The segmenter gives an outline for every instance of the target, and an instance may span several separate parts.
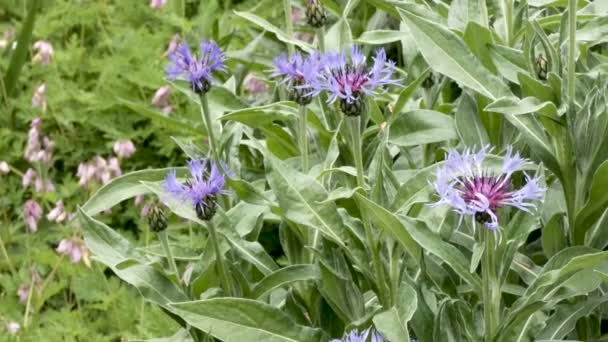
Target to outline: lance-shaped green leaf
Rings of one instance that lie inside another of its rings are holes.
[[[472,287],[474,292],[481,293],[481,281],[478,275],[469,271],[470,263],[460,250],[449,243],[444,241],[436,234],[429,229],[423,222],[404,217],[398,217],[412,237],[423,250],[436,256],[449,266],[465,281]]]
[[[358,193],[356,193],[355,197],[361,208],[364,212],[364,215],[367,216],[376,227],[392,235],[403,247],[409,254],[417,260],[421,257],[421,249],[412,237],[409,232],[395,215]]]
[[[317,342],[327,340],[319,329],[314,329],[297,324],[288,316],[276,307],[254,300],[238,298],[215,298],[211,299],[171,304],[172,310],[189,324],[225,342],[240,342],[245,341],[268,342],[300,342],[304,341]]]
[[[85,242],[96,260],[111,268],[114,273],[123,280],[136,288],[146,299],[167,308],[167,303],[187,300],[188,298],[179,287],[154,267],[147,265],[148,261],[142,256],[119,234],[104,224],[92,218],[83,210],[79,208],[78,217],[81,223]]]
[[[311,45],[300,40],[294,39],[293,37],[289,37],[287,34],[277,27],[266,20],[254,14],[248,12],[234,11],[237,16],[241,17],[258,26],[269,32],[273,33],[279,40],[286,43],[295,45],[305,51],[310,53],[314,50]]]
[[[501,98],[486,106],[484,110],[497,113],[514,115],[518,115],[532,113],[538,113],[547,117],[553,120],[559,120],[557,112],[557,108],[553,102],[547,102],[549,101],[542,102],[534,97],[528,97],[521,99],[513,97],[504,97],[506,98]]]
[[[241,257],[249,262],[264,274],[269,274],[278,269],[278,267],[273,259],[257,241],[248,241],[244,239],[235,232],[234,223],[230,221],[230,211],[226,213],[218,211],[213,219],[217,227],[218,231]],[[207,223],[199,219],[194,209],[190,203],[172,199],[162,192],[160,185],[155,183],[143,182],[143,185],[158,196],[163,199],[164,205],[168,207],[173,213],[181,217],[196,223],[203,227],[207,227]],[[238,206],[232,209],[238,210]]]
[[[581,318],[591,314],[596,307],[608,300],[604,295],[604,298],[592,299],[583,301],[573,304],[565,304],[557,306],[554,310],[556,310],[546,322],[545,320],[546,325],[542,332],[536,337],[539,340],[559,340],[565,338],[575,327],[576,322]]]
[[[122,98],[118,98],[118,101],[137,113],[151,120],[159,126],[176,132],[187,133],[195,136],[206,135],[206,127],[194,122],[183,120],[168,116],[154,109],[149,104],[136,103]]]
[[[268,105],[241,109],[227,113],[221,117],[221,120],[230,120],[239,122],[254,128],[258,128],[269,125],[274,121],[281,121],[285,122],[297,120],[297,108],[295,103],[291,102],[278,102]]]
[[[462,85],[470,88],[491,99],[507,96],[511,93],[507,86],[497,77],[491,74],[472,53],[461,38],[441,25],[419,16],[409,10],[399,9],[399,13],[409,28],[416,41],[417,45],[428,64],[435,70],[453,79]]]
[[[288,219],[294,222],[319,230],[328,238],[340,245],[344,246],[344,240],[343,223],[337,211],[337,206],[333,203],[322,203],[328,196],[327,192],[315,179],[308,175],[303,174],[290,167],[286,163],[271,157],[267,164],[267,175],[270,186],[275,191],[280,207]]]
[[[315,280],[319,278],[319,274],[315,266],[306,264],[307,265],[291,265],[269,274],[259,282],[252,287],[251,296],[252,298],[257,299],[267,294],[271,291],[279,287],[298,281]]]
[[[595,173],[591,186],[588,201],[584,208],[580,211],[576,217],[576,226],[575,231],[576,241],[583,241],[586,233],[592,227],[594,223],[598,221],[602,214],[608,207],[608,161],[604,161],[600,166]]]
[[[89,215],[93,216],[127,199],[152,192],[148,187],[141,183],[142,181],[153,182],[162,182],[171,168],[170,168],[164,169],[155,169],[135,171],[113,179],[108,183],[102,187],[82,206],[82,210]],[[186,167],[175,168],[177,176],[183,176],[188,172]]]
[[[489,144],[490,140],[487,132],[481,120],[477,111],[477,106],[473,98],[465,93],[461,97],[461,99],[455,114],[455,122],[457,131],[465,146],[485,146]]]
[[[391,341],[400,341],[409,342],[409,334],[407,326],[408,322],[412,319],[417,307],[417,293],[411,286],[406,283],[402,283],[398,290],[396,305],[385,311],[374,316],[373,321],[378,331],[382,333],[384,337]]]
[[[436,111],[420,109],[399,115],[389,126],[389,142],[398,146],[406,147],[439,142],[458,138],[452,117]]]
[[[403,39],[407,38],[407,34],[401,31],[385,30],[374,30],[363,32],[360,37],[355,40],[356,43],[361,44],[372,44],[370,45],[386,44],[399,41]]]

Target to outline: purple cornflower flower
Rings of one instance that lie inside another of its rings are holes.
[[[190,200],[198,216],[202,220],[208,220],[212,218],[215,213],[216,205],[216,199],[218,195],[227,193],[223,188],[225,183],[225,179],[214,163],[203,159],[201,160],[192,160],[188,162],[189,169],[192,179],[187,179],[184,183],[180,183],[177,179],[175,170],[170,170],[163,184],[163,191],[173,198],[182,201]]]
[[[367,342],[371,333],[371,342],[384,342],[384,338],[376,331],[371,328],[366,329],[360,332],[356,329],[352,330],[349,334],[345,335],[342,339],[334,339],[329,342]]]
[[[373,94],[381,87],[389,85],[398,85],[399,80],[391,79],[395,65],[393,61],[387,59],[384,49],[377,49],[372,67],[368,68],[365,57],[358,46],[351,47],[350,59],[344,52],[336,54],[326,54],[322,60],[323,70],[318,77],[308,84],[313,90],[311,94],[315,95],[326,90],[329,94],[328,103],[332,103],[339,99],[341,109],[345,115],[356,116],[360,115],[365,106],[365,96]]]
[[[305,58],[298,52],[297,52],[289,58],[284,53],[274,59],[275,69],[271,76],[283,78],[279,84],[286,84],[286,86],[290,99],[301,105],[307,105],[312,101],[313,93],[313,89],[307,85],[314,82],[319,76],[321,69],[321,56],[317,51]]]
[[[202,41],[200,45],[201,51],[201,58],[197,59],[190,51],[188,44],[184,42],[179,45],[175,51],[169,52],[168,57],[171,62],[166,68],[166,72],[168,79],[172,80],[181,79],[189,81],[191,83],[193,91],[204,94],[210,90],[212,79],[212,72],[216,70],[221,71],[225,71],[224,63],[226,58],[223,52],[217,44],[212,41]]]
[[[536,207],[532,201],[541,200],[546,189],[539,186],[540,179],[531,177],[525,174],[526,184],[518,190],[512,190],[511,175],[527,164],[527,160],[520,157],[518,153],[513,155],[510,145],[507,149],[500,174],[494,175],[483,167],[483,163],[491,149],[488,145],[476,151],[472,149],[467,149],[461,153],[455,150],[450,151],[443,166],[439,167],[437,173],[437,179],[434,185],[435,189],[440,196],[440,200],[431,206],[437,206],[443,204],[449,204],[461,217],[461,221],[464,216],[471,216],[473,220],[484,224],[490,230],[495,231],[499,227],[497,211],[500,207],[511,206],[527,212]]]

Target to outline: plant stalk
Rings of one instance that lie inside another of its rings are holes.
[[[293,25],[291,19],[291,7],[290,0],[283,0],[283,6],[285,21],[285,30],[287,35],[289,39],[293,39]],[[293,55],[295,51],[294,47],[292,43],[287,44],[289,56]]]
[[[308,140],[307,133],[307,108],[303,105],[299,105],[299,132],[298,134],[300,151],[301,155],[301,168],[303,173],[307,173],[309,168]]]
[[[215,253],[217,270],[219,274],[222,287],[227,294],[232,295],[233,291],[232,287],[232,283],[228,274],[226,271],[223,258],[220,247],[217,232],[215,226],[211,220],[206,221],[210,239]]]
[[[219,151],[219,146],[214,133],[210,110],[209,109],[208,100],[206,94],[200,94],[201,111],[201,115],[207,129],[209,140],[210,148],[215,162],[219,169],[221,168],[220,164]]]
[[[170,266],[172,270],[175,274],[177,278],[179,283],[181,283],[181,278],[173,255],[169,244],[167,231],[166,229],[159,232],[158,233],[159,240],[161,241],[161,245],[166,256],[169,262]]]
[[[17,272],[16,271],[15,268],[14,268],[10,258],[7,252],[2,236],[0,236],[0,248],[4,257],[6,260],[8,266],[12,276],[13,275]]]
[[[317,31],[318,47],[320,52],[323,53],[325,52],[325,27],[323,26],[317,29]]]
[[[365,182],[363,164],[361,145],[360,118],[360,116],[350,116],[346,118],[348,122],[352,141],[352,151],[357,172],[357,186],[364,188],[365,186]]]
[[[485,248],[482,263],[483,286],[482,293],[484,309],[485,342],[492,342],[495,336],[499,320],[501,295],[497,277],[494,257],[495,247],[494,234],[489,230],[482,227],[481,230],[485,232],[485,234],[481,234],[485,239]]]
[[[513,0],[503,0],[502,2],[503,10],[505,25],[506,40],[507,46],[512,46],[513,42],[513,5]]]
[[[576,8],[577,0],[568,0],[568,55],[567,76],[568,82],[567,86],[568,94],[568,100],[570,105],[574,105],[575,99],[575,60],[576,38]]]

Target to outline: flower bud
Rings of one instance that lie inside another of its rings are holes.
[[[311,26],[315,28],[319,28],[325,25],[327,20],[325,10],[321,0],[307,0],[306,13],[307,23]]]
[[[535,69],[538,79],[543,80],[547,80],[548,66],[548,62],[546,58],[541,54],[543,53],[539,54],[535,61]]]
[[[208,221],[212,219],[216,212],[217,207],[216,204],[216,199],[214,196],[213,198],[209,198],[205,203],[197,203],[195,206],[195,210],[198,218],[204,221]]]
[[[162,208],[158,205],[154,205],[150,207],[148,215],[148,223],[150,228],[155,232],[159,232],[164,231],[167,227],[167,221],[166,217],[163,212]]]
[[[366,109],[366,100],[365,95],[361,94],[354,99],[350,101],[350,103],[348,99],[340,99],[340,108],[344,115],[349,116],[360,116]]]

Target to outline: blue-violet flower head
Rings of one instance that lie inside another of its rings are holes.
[[[546,189],[540,186],[538,177],[533,178],[524,173],[526,182],[519,190],[512,189],[511,176],[527,164],[527,160],[520,157],[518,152],[513,156],[512,148],[509,146],[504,157],[500,174],[496,175],[484,167],[484,161],[491,149],[488,145],[478,150],[472,149],[465,149],[462,153],[455,150],[450,151],[443,165],[438,168],[436,181],[433,186],[441,199],[431,206],[446,204],[452,207],[454,211],[460,215],[461,219],[465,216],[471,216],[473,221],[484,223],[488,229],[494,231],[499,227],[497,211],[501,207],[510,206],[528,212],[537,207],[534,202],[542,199]]]
[[[315,81],[321,70],[321,56],[317,51],[304,58],[299,52],[295,52],[290,58],[283,54],[274,59],[274,65],[275,67],[271,76],[274,77],[282,78],[279,84],[285,84],[289,95],[290,99],[301,105],[308,105],[312,100],[312,89],[306,85]]]
[[[382,87],[390,85],[399,85],[399,80],[392,79],[395,63],[387,58],[384,49],[378,49],[375,54],[372,67],[368,67],[365,57],[358,46],[352,46],[349,59],[344,52],[335,54],[325,54],[322,61],[323,68],[319,77],[315,78],[309,85],[313,90],[313,96],[325,90],[329,93],[328,103],[332,103],[339,99],[341,108],[345,115],[359,116],[365,107],[365,96],[384,91]]]
[[[216,207],[216,200],[218,195],[228,193],[224,190],[225,180],[224,176],[217,167],[213,161],[204,160],[192,160],[188,162],[189,171],[192,178],[188,178],[184,183],[180,183],[177,179],[175,170],[170,170],[163,184],[163,191],[172,198],[183,202],[189,200],[194,208],[198,217],[202,220],[208,220],[212,218],[215,213]]]
[[[213,40],[209,41],[202,41],[200,45],[201,53],[201,57],[198,58],[190,52],[189,45],[185,42],[181,43],[176,49],[168,54],[170,62],[165,69],[168,79],[173,80],[180,79],[188,81],[191,83],[193,91],[200,93],[206,93],[210,88],[212,80],[212,73],[215,71],[225,71],[224,63],[226,58],[222,50]]]
[[[349,334],[347,334],[341,339],[334,339],[329,342],[367,342],[369,337],[371,338],[370,342],[384,342],[384,338],[377,332],[371,328],[366,329],[360,332],[356,329],[352,330]]]

